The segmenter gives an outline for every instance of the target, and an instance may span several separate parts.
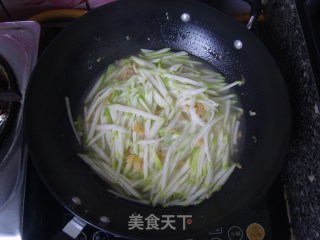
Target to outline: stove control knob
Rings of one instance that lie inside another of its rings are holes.
[[[93,240],[109,240],[109,237],[107,233],[100,231],[98,232],[96,232],[93,237]]]
[[[83,232],[82,231],[76,239],[77,240],[87,240],[88,239],[86,234]]]
[[[237,226],[233,226],[229,228],[228,232],[228,236],[229,240],[242,240],[243,238],[243,232],[241,228]]]
[[[263,240],[265,236],[265,231],[263,227],[259,224],[257,223],[253,223],[249,225],[246,230],[246,234],[249,240]]]

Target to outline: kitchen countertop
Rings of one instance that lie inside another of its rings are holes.
[[[309,240],[320,239],[320,127],[320,102],[315,78],[310,61],[296,5],[294,0],[280,0],[282,1],[270,0],[266,8],[266,20],[265,25],[262,31],[264,41],[277,62],[279,67],[282,72],[288,87],[292,108],[292,133],[284,169],[282,173],[287,199],[289,216],[292,228],[292,239],[300,239]]]

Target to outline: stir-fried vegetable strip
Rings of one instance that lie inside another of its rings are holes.
[[[229,83],[218,73],[201,67],[201,63],[190,59],[186,52],[173,52],[168,48],[157,51],[143,49],[139,55],[120,60],[110,65],[86,97],[83,117],[76,120],[77,136],[81,136],[84,152],[79,155],[99,176],[113,186],[112,192],[122,197],[143,203],[166,206],[198,204],[203,200],[210,197],[214,191],[219,190],[232,172],[236,165],[231,159],[236,152],[241,115],[243,111],[237,104],[237,96],[228,89],[241,84],[241,81]]]

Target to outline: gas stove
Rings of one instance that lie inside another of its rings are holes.
[[[40,28],[38,24],[34,22],[29,22],[14,22],[0,23],[0,54],[4,60],[11,68],[16,80],[20,94],[22,95],[22,100],[19,104],[16,115],[14,117],[12,126],[9,133],[6,132],[6,142],[2,142],[2,146],[7,145],[6,151],[0,162],[0,239],[21,239],[22,232],[25,180],[25,176],[27,153],[23,140],[22,121],[23,100],[30,74],[36,62],[38,49],[38,41],[40,32]]]
[[[0,238],[2,234],[12,231],[10,238],[2,238],[5,239],[21,239],[22,222],[23,226],[22,239],[27,240],[68,239],[74,239],[66,235],[61,233],[67,224],[71,222],[74,216],[59,203],[50,193],[43,184],[37,174],[30,160],[26,157],[27,153],[23,143],[22,132],[19,132],[16,150],[14,152],[18,154],[15,158],[17,163],[15,166],[18,182],[13,184],[10,196],[7,198],[5,206],[13,205],[11,209],[15,209],[15,216],[12,220],[12,224],[9,224],[8,217],[11,213],[1,211],[7,209],[0,204]],[[196,239],[227,240],[252,240],[289,239],[289,228],[281,176],[281,174],[265,196],[253,206],[249,207],[225,223],[215,227],[210,232],[200,233]],[[41,33],[39,47],[40,56],[47,46],[55,37],[62,30],[70,24],[70,20],[65,18],[61,20],[47,21],[41,24]],[[86,225],[75,239],[81,240],[125,239],[120,236],[116,236],[89,225]],[[24,90],[27,83],[27,80],[36,58],[37,52],[27,52],[27,56],[32,56],[33,61],[28,64],[28,74],[23,78]],[[206,4],[212,5],[212,1],[200,1]],[[218,0],[214,7],[220,7]],[[3,179],[1,173],[0,169],[0,179]],[[27,173],[25,179],[25,169]],[[21,218],[23,212],[23,222]],[[25,188],[25,197],[22,201],[24,195]],[[37,39],[38,35],[33,38]]]

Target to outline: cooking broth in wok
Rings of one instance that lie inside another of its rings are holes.
[[[243,110],[236,94],[233,88],[244,83],[240,80],[229,84],[224,77],[205,63],[183,51],[174,52],[167,48],[156,51],[143,49],[139,54],[124,58],[108,66],[105,71],[85,96],[82,111],[75,123],[71,122],[77,138],[84,150],[77,155],[98,175],[112,187],[111,192],[124,198],[144,204],[167,206],[182,206],[199,204],[221,188],[236,167],[240,165],[234,161],[239,149],[239,144],[243,130],[241,125]],[[70,119],[72,120],[68,97],[66,101]]]

